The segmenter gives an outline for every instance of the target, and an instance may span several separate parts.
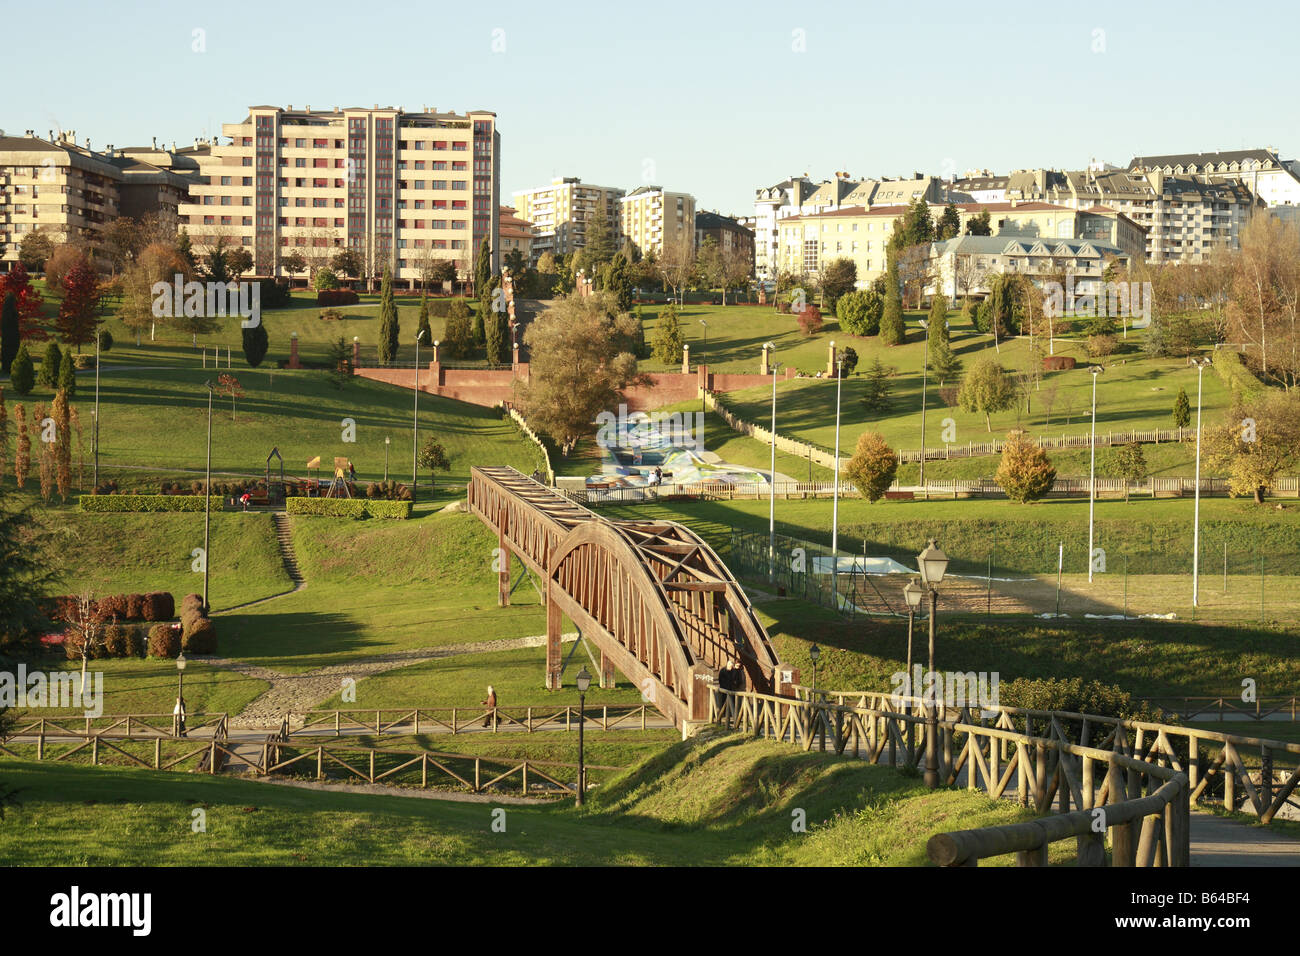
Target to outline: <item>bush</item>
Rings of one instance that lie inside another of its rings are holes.
[[[1089,336],[1086,347],[1090,357],[1099,358],[1111,355],[1116,351],[1118,340],[1113,334],[1098,334]]]
[[[108,657],[119,658],[127,656],[127,629],[124,625],[112,624],[106,627],[104,631],[104,656]]]
[[[98,334],[99,338],[99,348],[101,352],[107,352],[112,349],[114,342],[112,334],[106,329],[100,329]],[[92,357],[92,365],[93,363],[93,355]]]
[[[365,495],[367,499],[376,500],[401,501],[410,501],[412,496],[409,487],[401,483],[393,481],[383,481],[379,482],[371,482],[366,486]]]
[[[1076,367],[1076,359],[1072,356],[1062,356],[1044,356],[1042,360],[1043,367],[1045,371],[1062,370],[1068,370]]]
[[[1219,349],[1212,354],[1212,361],[1215,372],[1234,395],[1247,398],[1262,390],[1263,385],[1244,365],[1238,352],[1227,349]]]
[[[10,377],[11,385],[15,393],[21,396],[28,395],[36,385],[36,374],[34,365],[27,347],[27,342],[22,342],[10,368]]]
[[[343,499],[329,498],[287,498],[286,503],[286,512],[291,515],[303,515],[359,518],[374,517],[404,519],[409,518],[412,506],[410,501],[395,501],[369,500],[362,498]]]
[[[181,639],[179,630],[169,623],[159,623],[150,628],[148,638],[148,656],[160,658],[176,658],[181,651]]]
[[[193,618],[184,625],[181,645],[184,652],[195,654],[214,654],[217,650],[217,640],[214,626],[212,620],[205,616]]]
[[[128,619],[128,603],[126,595],[108,595],[99,599],[95,604],[95,618],[99,621],[105,623],[119,621]]]
[[[156,618],[149,618],[146,613],[146,595],[142,594],[134,593],[125,596],[126,610],[125,620],[159,620]]]
[[[355,291],[347,289],[326,289],[318,292],[317,305],[321,307],[328,307],[344,305],[353,305],[359,303],[359,296]]]
[[[143,620],[152,621],[170,621],[175,615],[174,597],[169,592],[151,592],[145,595]]]
[[[270,279],[260,279],[259,283],[260,287],[260,303],[262,309],[267,310],[286,308],[292,305],[292,301],[288,283]]]
[[[319,319],[326,321],[339,321],[344,319],[344,313],[335,308],[326,308],[319,315]]]
[[[999,687],[999,705],[1024,709],[1060,711],[1126,719],[1170,723],[1172,718],[1145,701],[1134,700],[1131,695],[1115,685],[1104,684],[1095,680],[1085,682],[1081,677],[1038,679],[1019,678]]]
[[[814,335],[822,330],[823,322],[820,310],[816,306],[807,305],[803,311],[797,313],[796,319],[803,335],[808,336]]]
[[[84,512],[105,513],[124,513],[139,512],[146,513],[169,512],[203,513],[206,501],[201,497],[185,495],[157,495],[102,493],[98,492],[94,495],[82,495],[79,499],[80,510]]]
[[[1053,488],[1057,473],[1045,451],[1030,441],[1022,431],[1013,431],[1005,442],[1001,463],[994,478],[1010,500],[1024,503],[1039,500]]]
[[[204,604],[202,595],[195,593],[191,593],[184,597],[181,604],[180,615],[183,622],[187,616],[202,616],[204,612]]]
[[[73,355],[73,362],[75,370],[85,370],[94,369],[96,360],[94,353],[82,353]]]
[[[837,300],[835,312],[842,330],[848,334],[856,336],[865,336],[874,335],[878,332],[881,315],[883,311],[883,298],[873,289],[852,291]]]

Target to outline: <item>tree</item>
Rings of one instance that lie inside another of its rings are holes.
[[[5,404],[3,387],[0,385],[0,487],[3,487],[3,479],[9,463],[9,456],[10,452],[8,414]]]
[[[432,344],[433,337],[429,320],[429,300],[426,292],[421,299],[421,306],[418,319],[417,334],[417,338],[421,341],[427,344]]]
[[[251,252],[241,245],[231,250],[227,255],[226,263],[231,277],[237,281],[254,267],[254,260]]]
[[[992,236],[991,217],[989,211],[985,210],[977,216],[973,216],[967,221],[966,234],[972,236]]]
[[[231,278],[229,263],[229,254],[226,250],[227,237],[223,236],[218,236],[215,243],[204,258],[203,274],[206,279],[212,282],[229,282]]]
[[[592,214],[586,225],[585,238],[583,249],[585,253],[584,262],[588,275],[599,276],[603,266],[612,261],[617,251],[606,220],[606,214],[602,204]]]
[[[41,271],[54,250],[53,239],[46,233],[38,228],[27,233],[19,243],[19,260],[27,270],[34,272]]]
[[[866,499],[873,503],[882,498],[895,479],[898,467],[897,455],[888,445],[880,432],[868,431],[861,434],[857,441],[854,454],[844,468],[844,477],[855,485]]]
[[[337,389],[342,390],[351,379],[351,350],[344,336],[340,334],[337,339],[329,343],[326,354],[326,359],[331,384]]]
[[[898,267],[895,255],[891,252],[887,254],[886,286],[883,308],[879,326],[879,338],[882,344],[893,346],[902,344],[905,339],[905,329],[899,284]]]
[[[480,301],[479,307],[480,313],[485,313],[485,349],[487,362],[492,365],[502,364],[506,358],[508,330],[508,316],[502,296],[490,295],[485,299]]]
[[[821,331],[823,326],[823,321],[820,310],[814,305],[807,303],[803,309],[796,313],[796,320],[804,336],[811,336]]]
[[[1219,426],[1209,429],[1205,441],[1211,465],[1229,470],[1229,488],[1234,496],[1253,495],[1255,502],[1261,504],[1278,476],[1294,469],[1300,461],[1300,395],[1270,390],[1245,401],[1238,398]]]
[[[52,404],[51,415],[55,424],[55,441],[52,449],[55,459],[55,481],[57,490],[61,500],[66,503],[71,486],[71,467],[72,433],[68,400],[69,394],[65,389],[60,388]],[[70,361],[67,367],[71,368]]]
[[[683,353],[684,337],[681,330],[676,306],[669,302],[660,313],[651,341],[651,347],[654,358],[661,363],[671,365],[680,361]]]
[[[1181,388],[1173,404],[1173,423],[1180,431],[1180,441],[1182,437],[1181,431],[1189,425],[1191,420],[1190,402],[1185,388]]]
[[[541,275],[554,276],[559,271],[554,254],[548,250],[541,254],[537,263],[537,270]]]
[[[292,276],[307,270],[307,263],[302,254],[295,251],[283,256],[280,261],[281,267]]]
[[[47,346],[40,368],[37,381],[39,385],[50,389],[56,388],[62,359],[62,353],[56,342],[51,341]]]
[[[902,218],[901,227],[896,225],[890,244],[897,243],[895,251],[900,251],[909,247],[934,241],[935,229],[928,203],[923,196],[918,196],[910,202]]]
[[[480,295],[487,287],[492,277],[491,252],[488,240],[486,235],[481,242],[476,258],[474,277],[475,284],[474,286],[475,294]]]
[[[386,264],[383,272],[380,295],[380,307],[379,356],[382,365],[390,365],[396,357],[400,339],[400,327],[393,289],[391,268]]]
[[[726,305],[726,294],[729,288],[743,288],[747,286],[752,272],[752,265],[750,256],[735,245],[725,246],[722,252],[723,288],[723,304]]]
[[[555,303],[532,322],[524,335],[531,352],[530,380],[516,385],[524,412],[532,426],[553,437],[566,457],[580,438],[590,432],[598,412],[618,407],[623,389],[641,381],[633,354],[618,350],[619,343],[635,337],[635,318],[625,313],[611,319],[600,302],[571,296]]]
[[[323,268],[318,270],[312,280],[312,287],[317,291],[326,291],[340,288],[339,281],[335,273],[330,268]]]
[[[859,356],[854,348],[846,346],[839,349],[841,357],[841,372],[842,376],[852,375],[857,366],[859,361]]]
[[[16,296],[12,293],[4,293],[3,304],[0,308],[0,374],[9,374],[12,363],[20,344],[20,323]]]
[[[64,352],[60,365],[57,381],[57,389],[68,396],[74,396],[76,386],[74,362],[72,352],[69,350]]]
[[[892,406],[891,390],[893,385],[890,380],[895,372],[893,368],[885,366],[880,362],[879,358],[875,358],[866,373],[866,386],[861,400],[866,411],[880,417],[889,411]]]
[[[22,342],[10,368],[10,377],[12,386],[16,394],[20,396],[30,394],[36,383],[35,369],[26,344]]]
[[[26,412],[22,403],[15,405],[14,414],[16,429],[16,451],[14,461],[14,471],[17,487],[21,490],[25,485],[30,469],[30,461],[31,439],[27,429]]]
[[[1144,479],[1148,474],[1148,467],[1140,442],[1130,442],[1120,447],[1116,455],[1116,469],[1121,477],[1125,482],[1125,502],[1129,502],[1129,487],[1131,483]]]
[[[633,288],[629,272],[629,262],[621,251],[614,255],[606,269],[603,281],[603,288],[611,294],[614,300],[614,307],[616,311],[621,313],[630,311],[633,299]]]
[[[195,255],[192,246],[192,242],[187,230],[183,226],[179,233],[176,244],[176,250],[186,265],[187,270],[191,275],[197,271],[197,264]]]
[[[946,206],[936,227],[935,237],[937,241],[943,241],[957,237],[960,233],[961,224],[959,212],[955,205],[949,202]]]
[[[695,270],[695,253],[692,234],[674,236],[664,241],[662,252],[657,262],[659,273],[665,284],[672,290],[673,296],[680,304],[682,293],[690,282]]]
[[[885,300],[874,288],[849,292],[836,301],[835,311],[842,331],[855,336],[865,336],[878,333]]]
[[[239,381],[234,376],[227,373],[222,373],[218,378],[218,391],[231,397],[232,403],[232,422],[235,418],[235,402],[237,398],[243,396],[242,387]]]
[[[257,325],[241,329],[243,350],[247,363],[252,367],[257,368],[266,356],[269,346],[269,339],[264,320],[260,321]]]
[[[0,295],[12,294],[16,297],[19,320],[19,340],[44,340],[49,337],[41,325],[44,309],[41,293],[31,283],[27,272],[21,261],[13,263],[8,274],[0,274]]]
[[[1045,451],[1029,440],[1022,430],[1013,430],[1005,441],[1001,463],[995,475],[995,480],[1011,500],[1023,503],[1039,500],[1053,488],[1057,471],[1052,465]]]
[[[342,274],[354,279],[359,279],[364,275],[365,264],[363,258],[357,250],[350,248],[341,248],[333,255],[330,261],[330,268],[336,274]]]
[[[955,377],[961,369],[961,361],[952,350],[950,343],[950,332],[947,317],[948,305],[946,297],[938,293],[932,300],[927,327],[928,365],[931,373],[941,386],[948,380]]]
[[[64,295],[60,306],[56,327],[65,344],[80,346],[93,341],[95,332],[99,324],[98,308],[100,299],[100,291],[97,277],[87,262],[83,260],[71,268],[63,282]]]
[[[841,297],[853,291],[857,280],[856,263],[852,259],[841,257],[832,260],[822,268],[819,275],[821,288],[827,308],[834,310]]]
[[[191,277],[192,273],[185,259],[172,244],[161,242],[153,242],[141,249],[131,264],[127,265],[121,277],[122,287],[122,300],[119,310],[119,319],[136,334],[137,346],[141,341],[144,330],[149,329],[152,333],[158,318],[154,312],[154,284],[161,281],[173,286],[177,275],[181,276],[183,282]]]
[[[77,243],[63,243],[56,247],[45,262],[44,276],[47,289],[59,289],[63,287],[65,279],[76,265],[88,263],[85,249]]]
[[[445,327],[443,344],[446,348],[449,356],[453,358],[463,358],[469,355],[473,348],[474,338],[472,311],[464,298],[454,298],[449,307]]]
[[[429,470],[431,474],[431,487],[433,487],[435,478],[434,471],[439,470],[446,472],[450,471],[451,466],[450,461],[441,443],[430,437],[425,442],[421,449],[417,462],[419,467]]]
[[[27,642],[32,642],[48,623],[41,607],[42,596],[49,593],[60,572],[60,565],[54,558],[54,534],[38,521],[30,506],[21,508],[7,507],[0,498],[0,655],[11,657]]]
[[[958,394],[958,401],[962,408],[968,412],[983,414],[986,420],[986,429],[991,432],[991,414],[1011,408],[1016,394],[1013,386],[995,357],[985,356],[977,361],[967,374]]]

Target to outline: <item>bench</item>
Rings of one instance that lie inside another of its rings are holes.
[[[884,496],[886,500],[914,500],[914,491],[899,491],[886,491]]]

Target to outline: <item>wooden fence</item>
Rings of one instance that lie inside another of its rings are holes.
[[[1195,429],[1158,429],[1100,433],[1096,435],[1096,447],[1106,447],[1127,444],[1133,442],[1154,444],[1195,440]],[[944,460],[1001,455],[1005,444],[1005,440],[993,440],[988,442],[948,443],[941,447],[925,446],[925,460]],[[1046,450],[1084,448],[1090,447],[1092,434],[1067,435],[1063,433],[1058,437],[1031,436],[1032,443],[1038,447]],[[904,449],[897,452],[900,463],[919,462],[921,457],[921,449]]]
[[[1013,784],[1019,805],[1059,815],[1030,823],[936,835],[927,848],[932,861],[945,865],[976,865],[981,858],[1015,852],[1021,865],[1045,865],[1050,843],[1074,838],[1080,865],[1104,863],[1103,835],[1110,833],[1112,866],[1188,866],[1190,804],[1221,794],[1224,809],[1247,812],[1268,824],[1284,806],[1300,808],[1294,794],[1300,779],[1300,744],[1101,716],[1014,708],[939,705],[936,747],[940,784],[952,786],[964,776],[967,789],[983,789],[996,800]],[[881,694],[804,691],[795,699],[714,688],[709,718],[730,728],[789,742],[808,750],[816,746],[894,766],[918,767],[923,757],[925,700]]]
[[[378,735],[389,734],[415,735],[440,728],[451,734],[459,734],[468,728],[483,727],[486,722],[494,734],[501,731],[532,733],[542,729],[570,731],[578,729],[579,708],[572,705],[526,705],[496,708],[495,712],[482,708],[352,709],[312,710],[290,716],[303,720],[302,724],[291,731],[290,736],[315,736],[324,733],[339,736],[346,732],[364,731]],[[647,730],[648,705],[600,705],[587,708],[585,714],[587,729],[607,730],[634,727]],[[650,719],[659,720],[656,712]]]

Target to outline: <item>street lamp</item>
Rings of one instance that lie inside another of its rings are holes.
[[[209,608],[208,591],[209,575],[208,568],[210,563],[209,548],[210,512],[212,410],[215,390],[210,380],[205,382],[209,393],[207,431],[207,450],[205,484],[205,512],[203,562],[203,597],[204,611],[206,614]]]
[[[813,668],[812,698],[815,703],[816,691],[818,661],[821,655],[821,649],[815,642],[809,649],[809,655]]]
[[[704,330],[700,364],[703,368],[707,366],[707,340],[708,324],[706,320],[700,318],[699,322],[703,326]],[[701,412],[703,413],[706,409],[706,401],[704,393],[708,389],[707,372],[701,391]]]
[[[906,664],[907,685],[909,692],[904,703],[904,712],[910,715],[912,711],[912,698],[916,696],[916,688],[912,687],[913,673],[913,638],[915,613],[919,608],[925,592],[915,579],[911,579],[903,589],[903,593],[908,609],[908,634]],[[911,750],[914,733],[912,724],[908,721],[907,728],[908,749]]]
[[[1201,435],[1202,377],[1204,368],[1211,363],[1211,359],[1207,357],[1196,361],[1198,372],[1198,390],[1197,413],[1195,485],[1193,563],[1193,608],[1199,606],[1199,511],[1200,489]]]
[[[927,397],[929,332],[928,323],[923,321],[922,325],[926,333],[923,351],[922,400],[920,438],[921,449],[920,453],[918,482],[922,492],[928,501],[928,494],[925,489],[924,468],[926,455],[925,450],[925,436]]]
[[[391,443],[391,436],[385,436],[385,464],[384,479],[386,483],[389,478],[389,450]]]
[[[1096,394],[1097,377],[1104,369],[1098,365],[1093,365],[1090,370],[1092,374],[1092,416],[1090,450],[1090,491],[1089,514],[1089,540],[1087,560],[1088,564],[1088,581],[1092,584],[1093,578],[1094,518],[1095,496],[1095,446]]]
[[[98,490],[99,445],[98,441],[99,429],[99,402],[100,380],[100,354],[102,331],[96,330],[96,349],[95,401],[94,408],[93,434],[92,438],[94,455],[93,476],[94,487]]]
[[[584,803],[586,784],[585,780],[584,747],[585,695],[590,685],[592,677],[584,665],[576,677],[576,682],[580,697],[579,728],[578,732],[579,738],[578,773],[576,805],[581,807]]]
[[[187,662],[182,650],[176,658],[176,665],[178,673],[178,693],[177,700],[174,710],[174,720],[176,736],[186,737],[185,716],[185,706],[183,696],[183,675]]]
[[[775,584],[775,551],[774,547],[775,531],[774,511],[775,507],[775,484],[776,474],[775,469],[776,407],[776,363],[772,361],[775,348],[774,343],[770,341],[764,344],[772,374],[772,405],[770,438],[771,442],[771,452],[769,482],[769,585]]]
[[[942,581],[948,564],[948,558],[932,538],[925,549],[918,556],[918,567],[923,584],[927,587],[930,595],[929,622],[928,672],[931,676],[931,688],[935,686],[935,666],[937,587]],[[931,699],[926,702],[926,764],[924,779],[927,787],[936,788],[939,781],[937,763],[937,701]]]
[[[412,502],[415,503],[418,475],[417,469],[418,455],[418,424],[419,366],[419,345],[426,329],[420,328],[415,339],[415,365],[413,435],[413,468],[412,491]]]
[[[832,529],[832,570],[833,598],[835,609],[839,610],[838,579],[838,502],[840,447],[840,423],[842,384],[844,356],[841,350],[835,349],[837,374],[836,418],[835,433],[835,446]],[[833,340],[830,345],[835,348]]]

